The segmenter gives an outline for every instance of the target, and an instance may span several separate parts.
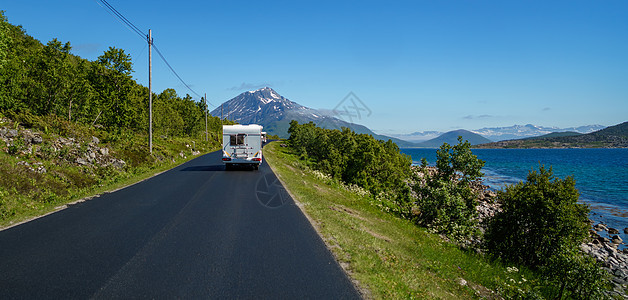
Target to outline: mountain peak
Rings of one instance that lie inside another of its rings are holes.
[[[271,88],[269,87],[264,87],[259,89],[242,93],[244,94],[248,94],[252,95],[256,98],[261,102],[265,104],[276,101],[281,101],[285,98],[280,95]]]
[[[262,87],[264,88],[260,88],[256,90],[248,91],[248,93],[252,93],[268,91],[269,93],[270,91],[275,92],[272,88],[268,87]]]

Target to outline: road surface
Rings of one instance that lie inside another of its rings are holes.
[[[360,297],[316,232],[264,162],[258,171],[247,170],[225,171],[219,151],[195,159],[160,175],[118,191],[74,205],[47,216],[0,232],[0,299],[21,298],[27,299],[42,298],[66,299],[71,298],[217,298],[352,299]]]

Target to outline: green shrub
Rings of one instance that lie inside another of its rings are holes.
[[[589,210],[587,205],[578,203],[579,194],[576,188],[573,177],[568,177],[564,180],[554,177],[552,167],[548,170],[541,166],[539,172],[532,171],[528,174],[526,182],[521,182],[515,185],[508,186],[505,190],[499,193],[499,200],[502,206],[502,212],[497,214],[489,223],[486,236],[486,246],[490,253],[507,260],[532,267],[547,265],[549,259],[563,247],[571,249],[580,245],[588,235],[588,216]]]
[[[554,296],[559,300],[565,296],[574,299],[594,299],[605,298],[603,292],[608,281],[607,276],[596,261],[579,250],[580,245],[588,235],[588,206],[577,202],[579,197],[573,177],[561,179],[555,177],[551,168],[547,169],[542,165],[538,172],[532,171],[528,174],[526,182],[522,182],[509,186],[498,195],[502,206],[502,212],[498,213],[490,222],[485,237],[486,248],[491,254],[504,260],[528,266],[539,271],[545,277],[547,286],[553,286]]]
[[[608,273],[602,269],[595,259],[583,253],[577,248],[571,248],[563,247],[550,257],[546,265],[541,268],[542,273],[548,278],[549,284],[556,287],[557,294],[554,298],[561,299],[565,295],[573,299],[604,299],[608,297],[603,293],[607,289],[608,277]]]
[[[409,177],[411,161],[409,156],[401,154],[397,145],[389,140],[385,142],[377,140],[370,135],[364,134],[358,134],[347,128],[340,130],[325,129],[318,127],[312,122],[301,124],[293,120],[288,131],[290,135],[288,142],[302,160],[311,162],[314,168],[330,175],[334,178],[339,179],[348,184],[354,184],[368,190],[374,195],[382,193],[401,195],[401,198],[407,199],[407,186],[406,181]]]
[[[427,163],[423,160],[423,178],[415,178],[413,189],[417,196],[415,217],[418,224],[432,228],[453,238],[458,239],[471,235],[475,232],[476,196],[469,186],[470,182],[478,179],[483,175],[480,171],[485,162],[479,159],[470,151],[470,144],[459,136],[457,145],[451,146],[447,143],[443,144],[437,152],[437,172],[432,174],[426,169]]]

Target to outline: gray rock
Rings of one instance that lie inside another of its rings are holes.
[[[97,144],[101,143],[100,142],[100,141],[97,137],[93,136],[92,137],[92,143]]]
[[[618,259],[617,252],[613,250],[611,251],[612,250],[608,250],[609,257],[616,259]]]
[[[615,277],[611,280],[615,283],[619,285],[623,285],[627,283],[626,281],[621,278]]]
[[[14,129],[9,129],[5,134],[6,137],[8,138],[12,138],[17,136],[18,135],[18,131]]]
[[[119,169],[123,168],[126,164],[123,160],[117,159],[115,160],[110,164],[114,167]]]
[[[31,138],[31,143],[36,144],[41,144],[43,142],[43,138],[40,136],[36,135]]]
[[[100,150],[99,150],[102,155],[108,155],[109,153],[109,149],[107,148],[100,148]]]
[[[612,251],[616,252],[617,250],[617,246],[616,244],[612,244],[609,240],[609,242],[605,243],[603,247],[608,251]]]
[[[462,278],[458,278],[457,283],[458,281],[458,284],[462,286],[466,286],[467,285],[467,281]]]
[[[623,251],[624,254],[628,255],[628,248],[624,248]]]
[[[86,165],[89,163],[84,159],[79,157],[79,158],[76,159],[76,163],[80,165]]]
[[[623,242],[623,240],[617,235],[616,235],[612,237],[612,242],[615,244],[622,244]]]
[[[618,265],[619,263],[615,258],[611,257],[610,257],[607,262],[608,262],[611,267]]]
[[[583,252],[587,253],[591,253],[591,248],[590,246],[586,244],[582,244],[580,247]]]
[[[593,237],[591,238],[596,239],[600,237],[601,236],[597,233],[598,232],[592,229],[589,230],[590,237]]]
[[[608,228],[608,233],[611,234],[619,234],[619,230],[618,230],[614,228]]]
[[[624,233],[627,234],[628,234],[628,227],[624,228]]]
[[[600,223],[596,225],[595,225],[594,229],[597,231],[607,231],[608,229],[604,224]]]
[[[92,160],[93,159],[96,157],[96,154],[93,152],[89,152],[89,156]]]

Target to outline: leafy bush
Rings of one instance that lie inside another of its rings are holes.
[[[485,238],[486,247],[490,253],[504,260],[528,266],[541,272],[546,279],[548,285],[556,287],[554,296],[560,300],[565,294],[574,299],[591,299],[604,298],[606,275],[595,260],[581,252],[578,247],[588,237],[588,206],[577,202],[579,197],[573,177],[561,179],[555,177],[551,168],[547,169],[542,165],[538,172],[532,171],[528,174],[526,182],[522,182],[509,186],[498,195],[503,210],[490,221]]]
[[[563,295],[567,295],[571,298],[576,299],[603,299],[607,298],[604,292],[606,290],[608,281],[608,273],[601,268],[594,258],[587,255],[575,248],[563,247],[550,257],[546,265],[541,268],[542,273],[548,278],[549,284],[558,288],[555,298],[562,299]]]
[[[584,204],[578,203],[579,194],[576,188],[573,177],[568,177],[564,180],[554,177],[552,169],[547,169],[541,165],[539,172],[532,171],[528,174],[526,182],[521,182],[515,185],[508,186],[505,190],[499,193],[499,200],[502,205],[502,212],[497,214],[489,223],[486,236],[486,247],[492,254],[510,261],[533,267],[546,265],[552,256],[564,247],[570,249],[578,246],[588,236],[588,218],[589,208]]]
[[[368,190],[374,195],[382,193],[398,196],[402,198],[408,195],[408,191],[406,182],[409,177],[410,172],[411,159],[406,155],[401,154],[397,145],[390,140],[386,142],[379,141],[369,135],[363,134],[358,134],[347,128],[343,128],[342,131],[319,128],[312,122],[301,124],[293,120],[288,131],[290,135],[288,142],[301,158],[305,160],[311,160],[315,168],[349,184],[354,184]]]
[[[437,172],[430,173],[427,169],[427,162],[423,159],[423,178],[415,178],[413,189],[417,196],[415,217],[418,224],[432,228],[453,238],[461,238],[475,232],[476,196],[470,188],[469,183],[480,178],[483,174],[479,171],[484,166],[484,161],[478,159],[470,150],[470,144],[459,136],[457,145],[452,146],[446,143],[441,146],[437,153]]]

